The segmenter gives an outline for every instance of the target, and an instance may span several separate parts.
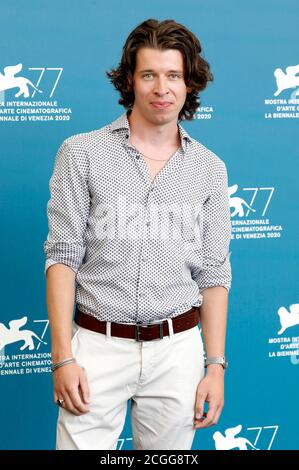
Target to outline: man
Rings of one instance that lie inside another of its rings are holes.
[[[208,64],[201,56],[201,46],[195,35],[182,25],[170,20],[160,21],[149,19],[135,28],[126,40],[119,68],[106,73],[121,95],[120,103],[127,109],[120,117],[100,129],[67,138],[59,148],[50,184],[51,198],[48,204],[49,233],[44,245],[46,257],[47,302],[52,342],[54,400],[59,406],[56,449],[115,449],[124,424],[128,400],[130,400],[134,449],[191,449],[196,429],[207,427],[218,422],[224,403],[225,342],[228,294],[231,284],[229,248],[231,230],[226,167],[221,159],[189,135],[178,122],[183,119],[192,119],[199,104],[198,94],[213,78]],[[205,348],[198,327],[200,320]],[[208,413],[204,412],[204,402],[208,402]],[[75,320],[72,314],[76,302]]]

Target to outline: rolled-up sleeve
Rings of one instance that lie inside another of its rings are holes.
[[[83,260],[85,252],[85,232],[90,204],[90,197],[88,185],[89,162],[86,152],[76,146],[72,148],[67,138],[59,148],[55,159],[54,170],[49,182],[50,194],[50,199],[47,204],[48,230],[47,240],[44,243],[45,264],[44,275],[50,266],[57,263],[61,263],[70,267],[73,271],[77,272]]]
[[[221,159],[219,168],[216,179],[216,186],[203,205],[202,222],[202,267],[195,279],[201,291],[208,287],[217,286],[223,286],[229,291],[231,287],[232,273],[231,269],[230,256],[231,224],[229,202],[227,168]]]

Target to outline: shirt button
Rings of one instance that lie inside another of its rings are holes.
[[[140,159],[140,156],[138,155],[136,155],[136,159]]]
[[[152,186],[151,191],[154,191],[154,187],[153,188]]]
[[[126,137],[127,140],[129,138],[129,134],[126,134],[125,138]]]
[[[147,221],[146,224],[146,226],[150,226],[150,221]]]

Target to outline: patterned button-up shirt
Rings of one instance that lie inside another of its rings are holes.
[[[58,150],[50,183],[50,199],[47,205],[49,229],[47,239],[44,243],[44,252],[46,257],[45,272],[54,263],[62,263],[70,267],[76,274],[75,302],[82,311],[101,320],[123,323],[154,322],[181,314],[194,306],[201,306],[203,299],[202,290],[212,286],[223,286],[229,290],[231,286],[230,244],[231,228],[226,166],[218,156],[190,136],[178,121],[178,127],[181,145],[152,181],[148,167],[142,155],[130,142],[130,129],[127,113],[125,112],[113,122],[99,129],[74,135],[64,140]]]

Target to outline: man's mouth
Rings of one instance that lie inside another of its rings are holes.
[[[156,102],[151,102],[151,105],[156,108],[163,109],[168,107],[172,104],[171,102],[161,101],[154,101]]]

